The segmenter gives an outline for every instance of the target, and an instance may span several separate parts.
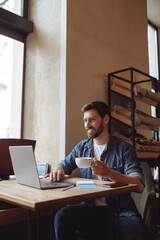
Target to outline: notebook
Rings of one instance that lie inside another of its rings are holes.
[[[14,172],[16,180],[17,183],[21,184],[40,189],[62,188],[63,188],[74,185],[73,183],[65,182],[66,181],[58,182],[54,182],[49,179],[51,178],[46,178],[40,179],[38,173],[38,171],[34,154],[32,146],[9,146],[9,150],[13,167]]]

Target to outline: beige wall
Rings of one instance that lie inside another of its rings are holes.
[[[89,101],[94,100],[102,100],[107,101],[107,90],[105,86],[105,75],[113,71],[132,66],[148,73],[147,29],[147,19],[146,0],[97,0],[53,0],[41,1],[35,0],[30,2],[29,14],[30,18],[34,23],[34,32],[28,37],[27,42],[26,74],[25,95],[24,137],[33,138],[37,140],[36,156],[41,161],[46,161],[50,163],[54,166],[59,159],[59,146],[61,150],[61,157],[69,153],[77,142],[86,137],[83,127],[82,114],[80,110],[83,105]],[[63,43],[60,40],[60,28],[61,24],[67,26],[67,30],[61,28],[62,31],[67,31],[66,53],[64,49],[65,41],[63,37]],[[67,18],[61,22],[61,18],[65,13],[65,9],[61,13],[61,6],[64,7],[67,2]],[[60,100],[60,79],[66,95]],[[60,62],[66,60],[66,68],[63,69],[63,75],[60,71]],[[60,102],[63,107],[63,114],[66,110],[66,119],[59,116],[61,107]],[[64,53],[60,54],[60,48],[63,45]],[[60,128],[63,130],[60,137]],[[66,144],[64,149],[64,143],[66,139]],[[60,127],[60,120],[62,121]],[[61,140],[59,145],[59,138]]]
[[[86,0],[68,0],[67,47],[67,75],[66,79],[67,85],[66,97],[67,101],[66,106],[67,119],[66,126],[66,153],[69,153],[74,145],[80,140],[86,137],[82,124],[82,114],[80,110],[83,105],[89,101],[94,100],[100,100],[107,101],[107,90],[105,87],[105,76],[110,72],[129,67],[134,67],[148,73],[147,28],[147,21],[146,0],[111,0]]]
[[[24,132],[23,137],[28,138],[37,139],[36,148],[36,156],[38,161],[52,163],[59,160],[59,114],[60,102],[59,98],[60,86],[60,0],[51,0],[43,1],[35,0],[33,1],[29,1],[29,18],[34,24],[34,31],[27,39],[26,69],[24,109]]]

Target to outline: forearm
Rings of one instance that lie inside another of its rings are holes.
[[[130,184],[137,184],[138,188],[137,186],[136,192],[141,193],[143,192],[144,188],[144,186],[138,177],[133,175],[125,175],[123,174],[108,168],[108,169],[107,173],[108,171],[106,178],[110,179],[111,181],[118,182],[122,182]]]
[[[107,167],[105,163],[101,161],[94,159],[94,163],[91,168],[92,168],[92,174],[95,175],[100,176],[100,177],[108,179],[114,182],[121,182],[129,184],[137,184],[138,188],[137,186],[136,192],[140,193],[143,192],[144,186],[142,182],[141,181],[138,176],[132,175],[126,175],[114,170]]]

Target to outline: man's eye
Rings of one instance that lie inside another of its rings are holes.
[[[84,119],[84,123],[91,122],[95,121],[95,119],[93,118],[89,119]]]

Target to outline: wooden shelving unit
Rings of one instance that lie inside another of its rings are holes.
[[[115,112],[112,112],[111,114],[112,118],[117,120],[123,123],[129,127],[132,127],[132,121],[131,120],[126,118],[126,117],[120,115]],[[151,127],[147,125],[143,124],[139,124],[141,125],[135,126],[135,130],[141,129],[142,130],[151,130],[152,131]]]
[[[154,106],[156,109],[159,105],[155,100],[145,97],[141,97],[135,96],[134,89],[135,85],[143,85],[143,83],[151,82],[155,88],[155,93],[157,90],[156,88],[157,84],[157,80],[151,76],[145,73],[134,68],[126,68],[128,69],[123,69],[119,71],[113,72],[108,74],[108,104],[110,109],[113,109],[112,102],[112,93],[117,94],[121,97],[121,96],[125,97],[130,104],[130,113],[126,108],[122,114],[119,114],[115,111],[111,110],[110,114],[111,118],[109,128],[110,134],[112,131],[111,127],[111,123],[113,119],[130,128],[131,130],[131,143],[135,149],[135,140],[137,132],[139,129],[147,131],[153,131],[151,127],[145,124],[141,124],[136,126],[135,121],[135,117],[136,103],[139,102],[146,104],[150,106]],[[151,167],[158,167],[159,193],[160,191],[160,145],[159,148],[159,152],[157,151],[154,152],[154,149],[158,149],[153,145],[153,151],[137,152],[138,158],[142,161],[148,162]],[[153,117],[145,113],[141,112],[142,115],[152,118]],[[157,142],[159,142],[159,131],[156,131],[157,138]],[[135,79],[135,74],[137,77],[138,73],[140,76],[139,80]],[[160,197],[159,199],[159,207],[160,205]],[[157,108],[156,110],[157,113]],[[151,145],[150,148],[151,150]]]
[[[131,128],[132,144],[134,147],[135,145],[135,135],[137,130],[139,129],[153,131],[152,127],[148,125],[144,124],[141,124],[136,126],[135,122],[135,118],[136,102],[140,102],[147,105],[157,107],[157,102],[152,99],[145,97],[141,97],[135,96],[134,91],[134,86],[138,85],[139,84],[149,82],[153,82],[154,80],[154,84],[156,87],[156,82],[157,80],[149,75],[138,70],[134,68],[129,68],[114,72],[108,74],[108,103],[111,110],[111,98],[112,92],[119,95],[120,96],[126,97],[130,103],[130,111],[129,113],[127,109],[123,110],[125,111],[124,116],[120,114],[118,114],[114,111],[111,111],[111,119],[114,119],[126,125]],[[142,80],[138,81],[134,81],[134,72],[135,72],[143,76]],[[125,72],[129,72],[129,79],[124,78],[118,75]],[[138,110],[137,112],[142,115],[151,118],[156,119],[150,115]],[[157,139],[159,142],[159,133],[157,130]],[[111,131],[111,122],[110,120],[109,131],[110,133]]]
[[[114,83],[111,85],[110,89],[114,92],[127,97],[130,98],[131,98],[131,92],[130,88],[132,87],[128,86],[131,84],[124,82],[123,83],[124,86],[122,86],[122,80],[114,79]],[[147,104],[151,106],[155,106],[155,107],[157,106],[157,102],[153,100],[149,99],[145,97],[140,97],[142,98],[134,96],[134,101],[141,102]]]

